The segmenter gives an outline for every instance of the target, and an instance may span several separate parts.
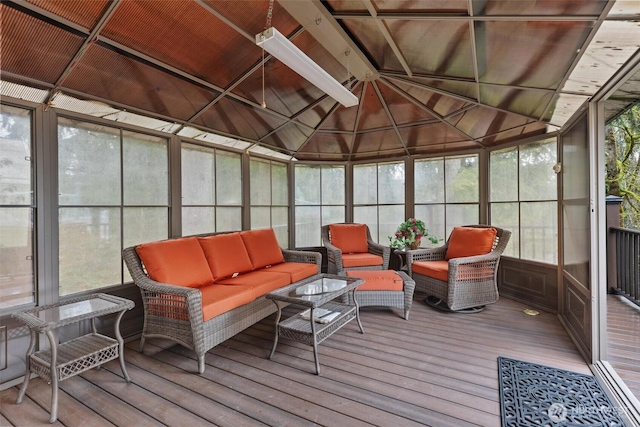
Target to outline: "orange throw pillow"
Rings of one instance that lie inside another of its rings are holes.
[[[136,246],[136,250],[150,278],[158,282],[188,287],[199,287],[213,283],[213,277],[206,258],[197,238],[190,237],[142,244]]]
[[[242,239],[239,232],[223,234],[198,239],[202,247],[215,281],[231,277],[235,274],[241,274],[252,270],[252,264]]]
[[[244,231],[240,233],[243,240],[254,270],[271,265],[275,265],[284,262],[284,257],[273,229],[266,229]]]
[[[447,260],[454,258],[466,257],[487,254],[493,249],[493,245],[497,232],[495,228],[454,227],[450,237],[448,247],[445,258]]]
[[[329,227],[330,238],[331,244],[339,248],[344,253],[363,253],[368,252],[368,248],[366,228],[366,224],[331,224]]]

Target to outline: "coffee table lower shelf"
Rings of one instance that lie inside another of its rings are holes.
[[[315,322],[313,326],[315,329],[315,336],[312,330],[312,323],[309,319],[305,319],[299,314],[292,316],[278,324],[278,336],[288,338],[312,346],[319,344],[356,317],[356,307],[354,306],[335,302],[330,302],[323,305],[321,308],[334,312],[339,312],[340,315],[328,323]]]

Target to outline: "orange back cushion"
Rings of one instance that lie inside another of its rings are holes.
[[[196,237],[185,238],[140,244],[136,247],[136,251],[144,265],[150,278],[158,282],[189,287],[197,287],[213,283],[213,277],[206,258]]]
[[[273,229],[265,229],[245,231],[240,233],[243,240],[254,270],[270,265],[275,265],[285,261]]]
[[[236,273],[244,273],[252,270],[252,264],[242,239],[239,232],[234,233],[222,234],[198,239],[203,250],[212,273],[214,281],[218,281],[227,278],[231,277]]]
[[[364,224],[331,224],[329,227],[330,238],[331,244],[339,248],[344,253],[363,253],[368,252],[366,225]]]
[[[448,260],[453,258],[466,257],[480,255],[489,253],[492,249],[497,232],[495,228],[454,227],[449,239],[449,243],[445,259]]]

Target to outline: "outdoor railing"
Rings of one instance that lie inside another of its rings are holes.
[[[616,247],[616,285],[613,290],[623,295],[636,304],[640,306],[640,231],[617,227],[609,227],[615,237]]]

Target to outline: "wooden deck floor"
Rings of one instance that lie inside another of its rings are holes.
[[[362,319],[367,334],[361,335],[354,321],[320,345],[321,376],[314,375],[312,348],[283,339],[272,361],[267,358],[272,342],[273,317],[268,318],[212,350],[207,356],[207,368],[203,375],[196,374],[197,364],[190,351],[151,339],[142,355],[137,352],[138,341],[128,343],[126,351],[126,364],[133,383],[125,384],[117,362],[106,363],[105,369],[89,371],[61,383],[58,425],[76,426],[135,425],[203,426],[210,425],[232,426],[259,425],[291,426],[312,425],[348,426],[368,425],[391,426],[500,426],[497,357],[504,356],[586,373],[591,372],[555,316],[546,312],[533,317],[523,313],[524,305],[504,298],[480,314],[468,315],[440,313],[428,307],[417,297],[408,322],[388,310],[362,310]],[[1,393],[0,425],[49,425],[50,386],[40,379],[33,379],[22,404],[13,404],[18,391],[16,386]]]
[[[630,303],[623,297],[616,295],[608,295],[607,302],[608,360],[615,369],[617,374],[623,379],[636,398],[640,401],[640,308]]]

